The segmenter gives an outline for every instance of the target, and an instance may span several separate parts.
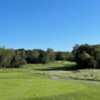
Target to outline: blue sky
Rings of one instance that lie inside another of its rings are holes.
[[[4,45],[7,48],[21,48],[30,49],[39,48],[43,49],[52,48],[57,51],[60,50],[64,51],[68,50],[72,50],[73,46],[76,44],[82,44],[86,43],[93,44],[100,44],[100,0],[0,0],[0,46]]]

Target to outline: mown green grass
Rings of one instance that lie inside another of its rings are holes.
[[[17,69],[0,69],[0,100],[100,100],[100,85],[98,84],[87,83],[81,82],[75,82],[64,80],[53,80],[48,77],[49,76],[43,75],[44,72],[47,74],[49,71],[53,73],[51,74],[54,75],[53,71],[57,73],[58,70],[59,76],[62,72],[61,68],[60,70],[59,68],[64,67],[68,67],[72,65],[75,65],[75,63],[67,62],[53,62],[55,63],[51,63],[44,65],[45,64],[26,65],[21,67],[23,68]],[[49,69],[44,71],[42,69]],[[65,72],[66,72],[64,68],[63,70]],[[61,70],[61,72],[59,71]],[[48,75],[50,75],[49,73]],[[58,69],[55,69],[56,68]]]

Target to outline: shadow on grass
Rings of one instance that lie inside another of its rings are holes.
[[[77,70],[77,66],[75,65],[70,65],[68,66],[69,65],[65,66],[61,67],[62,66],[57,67],[53,67],[45,68],[36,69],[34,70],[45,71],[70,71]]]

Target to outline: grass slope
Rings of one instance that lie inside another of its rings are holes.
[[[23,68],[17,69],[1,69],[0,72],[0,100],[100,100],[100,86],[99,84],[85,83],[79,82],[75,82],[60,80],[52,80],[48,78],[49,77],[43,75],[43,73],[47,73],[46,74],[50,71],[51,72],[56,71],[56,73],[61,70],[61,67],[63,67],[61,72],[65,70],[66,70],[66,66],[68,67],[74,65],[75,65],[75,63],[67,62],[53,62],[55,63],[51,63],[44,65],[40,64],[36,65],[26,65],[21,67]],[[45,71],[42,70],[46,69],[45,70]]]

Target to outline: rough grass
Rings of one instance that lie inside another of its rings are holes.
[[[64,61],[65,62],[58,62],[60,61],[56,62],[49,64],[51,63],[44,65],[40,65],[42,64],[36,65],[28,65],[24,66],[24,68],[28,68],[28,67],[33,70],[35,71],[33,72],[43,75],[53,75],[58,76],[63,78],[72,79],[86,80],[99,81],[100,81],[100,70],[98,69],[90,69],[80,70],[76,70],[75,66],[76,68],[76,63],[72,62],[68,62]]]
[[[44,71],[38,72],[44,75],[48,75],[49,76],[53,75],[58,76],[61,78],[72,79],[85,80],[99,81],[100,81],[100,70],[86,69],[87,70],[83,70],[69,71],[50,71],[46,72],[48,71]]]
[[[82,73],[86,73],[84,75],[90,73],[90,71],[93,75],[93,73],[92,71],[94,71],[95,74],[98,71],[96,70],[86,70],[76,71],[75,73],[75,69],[73,73],[73,71],[66,71],[66,68],[64,67],[71,67],[76,64],[75,63],[67,62],[53,62],[55,63],[51,63],[44,65],[40,64],[36,65],[26,65],[19,69],[0,69],[0,100],[100,100],[100,85],[98,84],[86,83],[80,82],[76,82],[61,80],[54,80],[50,79],[45,75],[44,74],[50,75],[54,75],[55,74],[61,76],[67,77],[66,73],[67,75],[69,72],[69,76],[73,74],[72,73],[76,74],[83,75]],[[98,73],[99,75],[99,72]]]

